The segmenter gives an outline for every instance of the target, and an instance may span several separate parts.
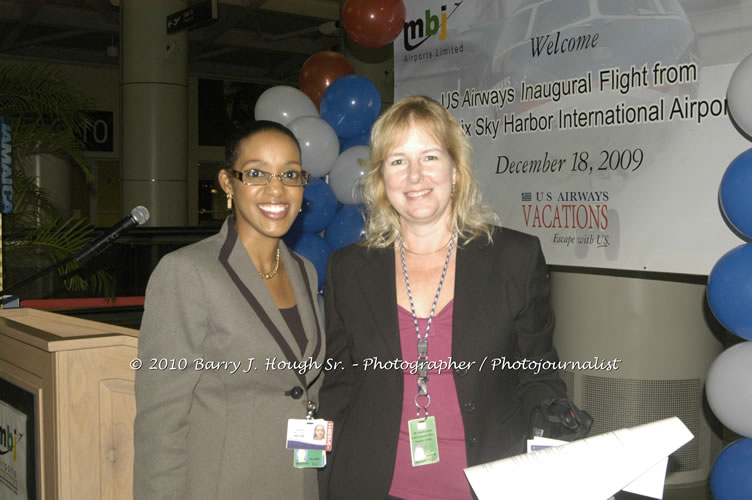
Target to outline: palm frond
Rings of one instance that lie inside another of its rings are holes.
[[[39,154],[52,154],[64,158],[68,158],[82,170],[88,182],[92,182],[91,164],[84,154],[82,143],[68,130],[62,130],[54,129],[40,123],[25,123],[17,126],[13,133],[13,148],[12,152],[14,161],[22,166],[27,163],[30,155]]]
[[[41,270],[52,264],[63,260],[73,255],[87,243],[87,238],[93,229],[85,220],[77,219],[70,219],[62,222],[58,219],[46,221],[34,228],[30,228],[18,239],[5,238],[3,258],[6,269],[34,269]],[[59,274],[64,275],[67,270],[65,265],[58,269]]]
[[[67,290],[78,292],[88,292],[100,296],[104,296],[108,301],[115,298],[114,289],[115,291],[115,280],[112,274],[105,270],[101,269],[91,272],[86,272],[78,274],[74,274],[64,277],[64,283]]]
[[[50,66],[28,65],[0,64],[0,115],[6,116],[11,122],[24,121],[43,122],[57,127],[71,130],[75,133],[85,132],[91,121],[85,110],[90,109],[90,103],[83,93],[60,77],[58,70]]]
[[[40,220],[51,220],[59,217],[58,211],[49,198],[46,192],[36,184],[36,178],[25,173],[23,168],[14,168],[12,172],[12,181],[14,189],[14,208],[12,213],[4,215],[4,225],[3,230],[5,238],[16,239],[30,228],[38,226]]]
[[[93,228],[86,220],[73,218],[63,221],[59,219],[50,220],[27,232],[22,239],[6,239],[3,257],[5,265],[15,268],[27,268],[31,266],[44,267],[63,260],[71,256],[88,244]],[[57,271],[63,280],[66,290],[74,292],[88,292],[111,299],[115,297],[115,278],[107,269],[91,269],[79,266],[74,260],[57,267]]]
[[[93,229],[86,220],[71,218],[62,222],[58,219],[50,220],[41,223],[38,227],[28,230],[25,234],[23,239],[15,239],[8,238],[5,242],[5,253],[4,258],[12,258],[16,252],[35,251],[42,250],[49,254],[53,261],[65,258],[80,250],[86,244]]]
[[[91,128],[92,122],[87,110],[91,109],[91,102],[77,89],[60,78],[57,70],[47,66],[0,64],[0,114],[10,123],[13,136],[13,147],[12,154],[15,161],[19,161],[28,154],[47,152],[69,158],[82,169],[88,181],[92,180],[91,167],[83,152],[83,146],[78,138]]]

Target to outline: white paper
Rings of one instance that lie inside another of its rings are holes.
[[[668,461],[668,457],[666,457],[657,464],[649,469],[628,485],[623,488],[623,490],[629,492],[653,498],[662,499],[666,472]]]
[[[514,498],[541,499],[605,500],[619,491],[628,487],[633,491],[661,499],[668,455],[692,439],[693,435],[677,416],[662,420],[631,428],[627,428],[554,447],[547,448],[465,469],[466,475],[479,500]]]
[[[625,491],[649,497],[661,499],[663,491],[665,477],[668,460],[668,456],[623,488],[623,491]],[[536,436],[527,440],[527,454],[540,449],[555,446],[559,446],[569,443],[566,441]]]

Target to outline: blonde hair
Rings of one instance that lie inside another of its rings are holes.
[[[456,231],[466,243],[484,234],[490,244],[492,240],[493,225],[499,223],[498,217],[490,206],[483,202],[480,190],[474,175],[472,165],[472,149],[456,119],[440,104],[427,96],[408,96],[395,103],[372,126],[369,158],[361,163],[365,174],[361,189],[368,215],[365,225],[366,237],[362,244],[372,247],[388,247],[395,241],[400,231],[399,215],[388,201],[383,179],[383,163],[392,150],[412,126],[421,126],[447,150],[456,167],[456,182],[454,187],[450,218],[452,231]]]

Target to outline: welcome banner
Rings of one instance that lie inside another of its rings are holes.
[[[539,236],[549,264],[706,275],[721,255],[741,242],[723,221],[718,204],[718,186],[728,163],[752,144],[735,129],[729,116],[725,95],[733,70],[752,49],[752,0],[722,0],[711,2],[692,0],[563,0],[504,2],[481,0],[440,3],[433,0],[408,1],[404,32],[395,41],[395,99],[417,93],[435,98],[454,114],[474,147],[475,170],[487,201],[495,207],[504,225]]]

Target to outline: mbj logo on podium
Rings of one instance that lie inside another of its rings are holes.
[[[454,2],[454,9],[448,13],[446,4],[441,6],[439,15],[434,15],[430,9],[425,9],[425,21],[421,18],[409,21],[404,24],[404,44],[405,50],[410,51],[417,48],[432,36],[438,33],[439,40],[445,40],[447,33],[447,19],[459,8],[463,1]]]
[[[18,432],[17,429],[11,429],[10,425],[6,423],[4,426],[0,425],[0,455],[5,455],[13,451],[12,460],[16,462],[17,456],[16,452],[17,448],[17,444],[23,435]]]

